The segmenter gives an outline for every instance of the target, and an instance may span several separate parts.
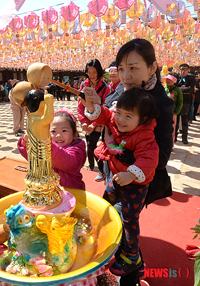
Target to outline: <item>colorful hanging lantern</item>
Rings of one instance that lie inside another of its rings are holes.
[[[80,22],[83,26],[87,27],[91,27],[94,23],[96,19],[96,17],[92,14],[87,11],[86,11],[80,14]]]
[[[91,0],[87,6],[89,11],[89,12],[97,17],[100,17],[104,15],[108,9],[108,1],[106,0],[92,0],[92,2]]]
[[[7,29],[5,33],[5,37],[6,39],[10,39],[13,35],[12,30],[11,28],[7,27]]]
[[[70,22],[74,21],[77,17],[79,13],[79,7],[74,4],[74,3],[70,1],[71,2],[66,3],[66,5],[61,7],[60,12],[61,10],[61,16],[66,20]]]
[[[127,22],[126,26],[130,33],[135,33],[133,32],[137,33],[137,31],[139,31],[141,27],[141,21],[139,19],[135,19],[135,21],[133,20],[129,20],[131,21]]]
[[[58,12],[53,8],[51,7],[43,11],[42,12],[42,20],[47,26],[50,25],[55,24],[58,18]]]
[[[51,26],[51,32],[54,33],[57,29],[57,23],[56,23],[52,25]],[[43,29],[47,32],[49,32],[49,28],[44,22],[43,24]]]
[[[39,17],[36,13],[32,12],[30,13],[25,16],[24,17],[24,23],[27,27],[29,29],[34,29],[38,27],[39,25]]]
[[[131,7],[134,3],[136,1],[132,0],[114,0],[114,5],[118,7],[119,9],[123,11],[125,10],[125,11],[131,8]]]
[[[24,37],[26,34],[26,28],[24,27],[17,33],[19,33],[19,37]]]
[[[110,24],[114,23],[118,20],[119,16],[119,11],[116,7],[111,4],[110,4],[107,11],[103,17],[102,15],[102,19],[108,24]]]
[[[162,21],[161,23],[161,14],[156,15],[153,19],[151,19],[153,20],[148,23],[150,27],[155,28],[153,29],[158,29],[161,25]]]
[[[6,28],[0,29],[0,34],[4,34],[6,32],[7,28],[8,27],[4,27]]]
[[[134,19],[136,17],[138,18],[143,14],[145,7],[143,3],[140,1],[139,0],[135,1],[135,2],[127,12],[128,17],[132,19]]]
[[[68,31],[72,29],[74,27],[75,23],[74,21],[70,22],[70,23],[62,17],[61,16],[60,22],[60,26],[64,31]]]
[[[169,4],[166,5],[166,15],[173,19],[180,17],[184,12],[185,10],[185,3],[182,1],[178,1],[177,5],[176,3],[172,3],[171,5]]]
[[[16,16],[10,21],[9,26],[12,30],[13,31],[18,31],[22,29],[23,25],[23,21],[20,17]]]

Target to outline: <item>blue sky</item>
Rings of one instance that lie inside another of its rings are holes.
[[[55,0],[50,0],[46,1],[38,0],[26,0],[24,4],[18,12],[17,16],[18,15],[22,14],[23,17],[25,15],[21,13],[24,13],[33,11],[40,16],[41,16],[42,9],[43,10],[51,6],[53,6],[58,12],[60,11],[60,7],[64,5],[64,4],[69,1]],[[87,10],[87,4],[88,4],[90,0],[72,0],[79,8],[80,6],[80,11]],[[186,3],[186,7],[191,11],[192,15],[193,16],[197,15],[196,14],[193,9],[193,6],[185,0],[181,0],[184,1]],[[109,5],[110,4],[113,3],[113,0],[108,0]],[[143,2],[145,1],[140,0]],[[149,3],[148,1],[145,2]],[[38,11],[35,10],[40,10]],[[163,0],[159,0],[161,1]]]

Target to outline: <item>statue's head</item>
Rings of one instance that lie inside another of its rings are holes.
[[[47,65],[43,63],[34,63],[29,66],[27,72],[27,78],[29,82],[33,85],[37,87],[44,88],[44,87],[49,85],[52,79],[52,72],[51,68]]]
[[[44,92],[40,90],[36,90],[32,89],[34,90],[29,91],[27,95],[26,96],[26,105],[30,112],[35,112],[39,109],[40,105],[41,102],[44,101]]]

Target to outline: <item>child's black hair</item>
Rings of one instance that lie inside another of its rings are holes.
[[[128,90],[122,93],[122,94],[119,98],[117,104],[117,108],[121,108],[126,110],[127,111],[131,111],[137,110],[138,113],[140,118],[140,124],[142,124],[146,122],[151,119],[156,118],[159,116],[159,111],[155,101],[152,95],[148,92],[142,89],[138,88],[132,88]]]
[[[68,120],[72,129],[73,133],[74,136],[77,132],[77,128],[76,123],[73,119],[71,115],[65,112],[61,112],[63,111],[56,113],[55,112],[54,117],[62,117],[67,120]]]

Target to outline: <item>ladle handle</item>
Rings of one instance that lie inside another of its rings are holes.
[[[61,87],[74,94],[78,96],[79,96],[85,100],[85,94],[82,92],[76,89],[71,87],[70,85],[66,85],[62,83],[52,79],[51,82]]]

